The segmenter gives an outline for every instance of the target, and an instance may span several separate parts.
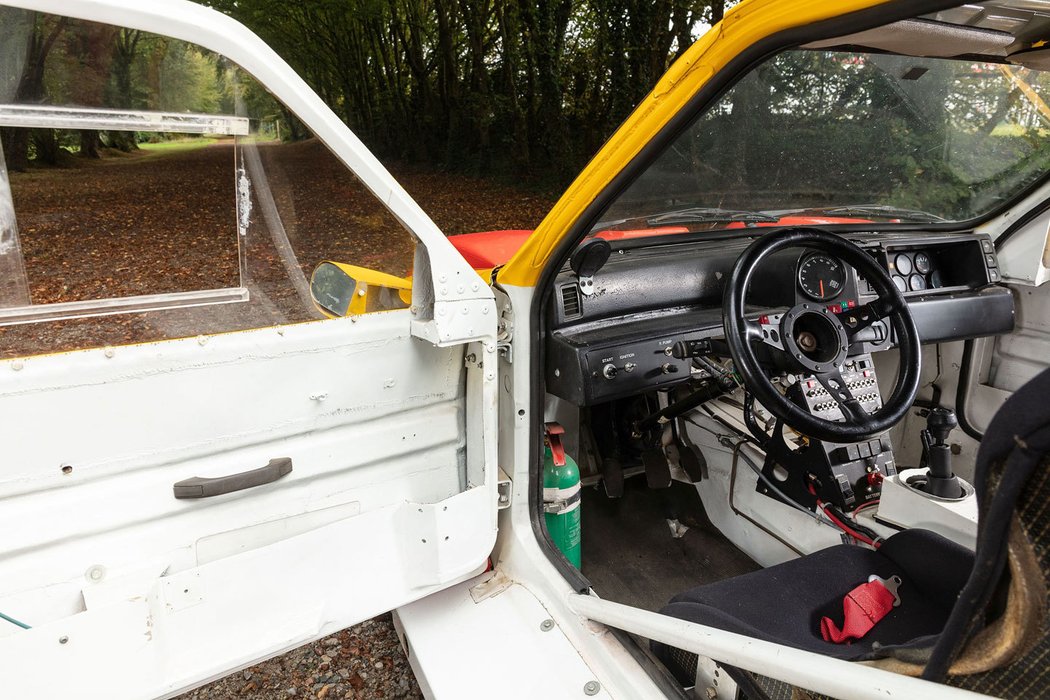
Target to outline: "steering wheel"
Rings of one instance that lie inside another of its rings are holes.
[[[752,243],[737,260],[727,283],[723,300],[724,331],[729,350],[746,387],[768,411],[799,432],[824,441],[846,443],[868,439],[901,421],[918,393],[921,361],[919,336],[906,302],[882,265],[853,242],[816,228],[793,228],[763,235]],[[762,262],[780,250],[799,246],[831,254],[853,267],[868,281],[879,297],[866,305],[837,314],[818,302],[802,302],[784,313],[760,317],[757,321],[745,319],[745,296],[753,275]],[[895,331],[900,358],[896,381],[888,401],[870,415],[853,395],[840,373],[852,343],[873,338],[873,324],[887,318]],[[844,421],[840,422],[818,418],[793,402],[774,386],[767,372],[760,365],[755,352],[757,342],[774,348],[798,372],[813,375],[839,405]]]

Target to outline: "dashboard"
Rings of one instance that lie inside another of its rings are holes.
[[[693,356],[719,353],[722,336],[722,293],[733,264],[752,239],[736,231],[733,237],[640,244],[619,243],[605,265],[582,288],[575,274],[566,268],[558,275],[548,311],[551,329],[546,338],[546,379],[549,392],[582,407],[651,390],[667,388],[688,379],[695,370]],[[849,234],[850,238],[878,260],[904,295],[924,344],[1007,333],[1014,325],[1014,300],[1009,290],[1002,285],[994,248],[989,237],[970,233]],[[777,313],[804,301],[825,304],[833,313],[844,313],[875,298],[874,290],[854,269],[824,252],[797,249],[775,254],[754,272],[747,297],[749,316]],[[851,355],[882,351],[894,347],[893,331],[885,324],[875,336],[850,348]]]

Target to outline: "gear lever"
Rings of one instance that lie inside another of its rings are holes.
[[[924,483],[916,486],[930,495],[945,498],[960,498],[966,494],[952,470],[950,448],[947,443],[948,436],[958,425],[956,415],[950,408],[936,407],[929,410],[926,429],[921,432],[921,438],[928,468],[928,472]]]

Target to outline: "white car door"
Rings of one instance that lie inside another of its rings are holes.
[[[439,230],[345,126],[286,64],[243,26],[207,8],[179,0],[90,0],[1,0],[0,5],[150,33],[215,51],[256,79],[328,147],[416,240],[412,308],[161,341],[0,359],[0,614],[0,667],[5,697],[164,697],[454,584],[484,569],[496,536],[496,314],[491,290],[454,250]],[[248,229],[272,214],[247,141],[236,157],[237,231],[243,282],[229,290],[134,296],[119,300],[29,305],[24,283],[0,293],[0,323],[223,302],[228,309],[257,292],[243,283]],[[185,132],[194,115],[48,109],[0,103],[0,126],[143,130],[133,119],[153,119]],[[22,268],[14,219],[2,208],[11,201],[7,172],[0,163],[0,265],[9,283]],[[242,134],[233,117],[214,133]]]

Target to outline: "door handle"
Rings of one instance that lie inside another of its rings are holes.
[[[264,467],[225,476],[209,478],[195,477],[176,482],[173,487],[175,499],[206,498],[255,487],[274,482],[292,471],[292,462],[290,458],[271,459]]]

